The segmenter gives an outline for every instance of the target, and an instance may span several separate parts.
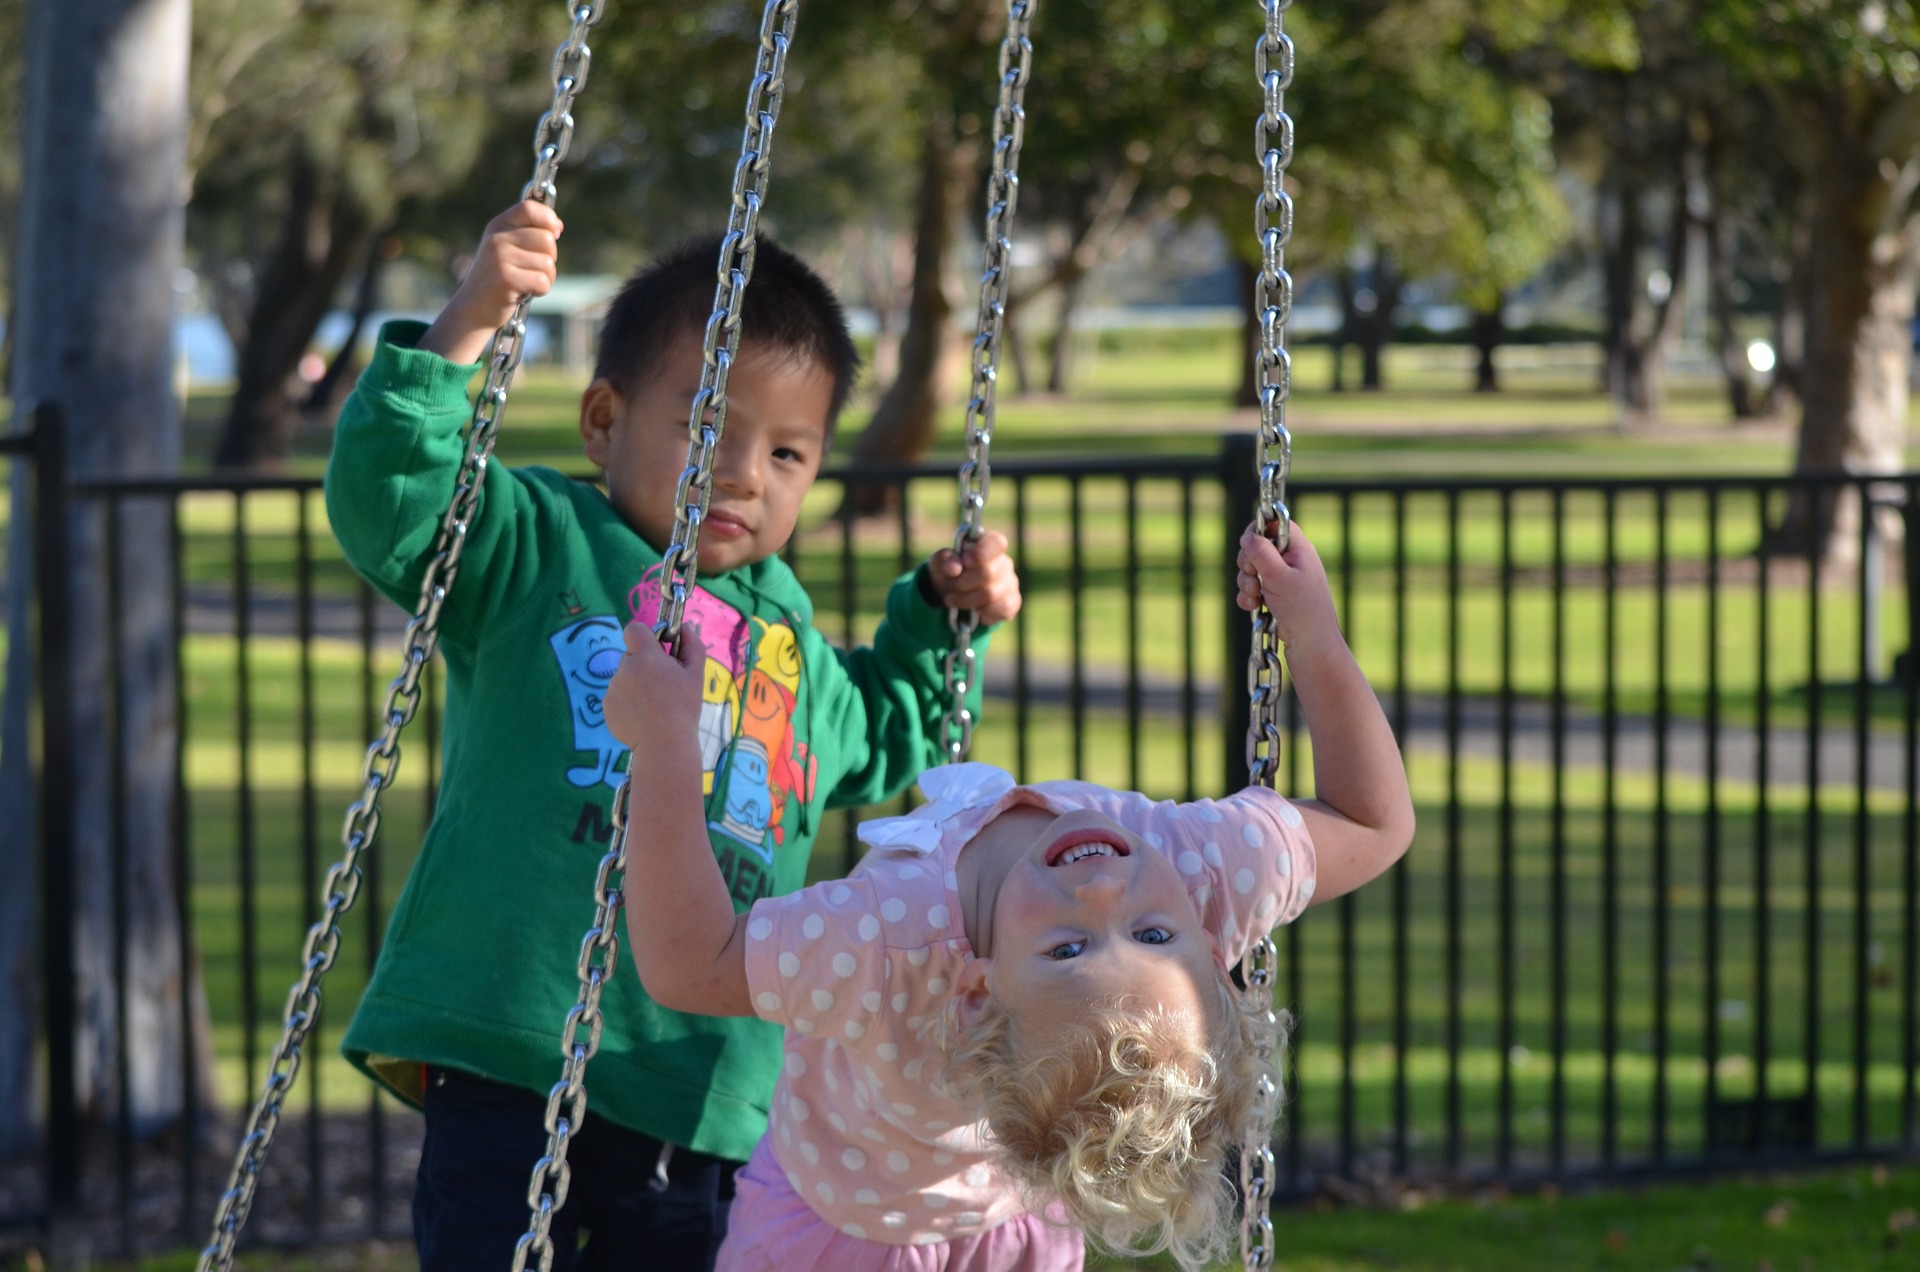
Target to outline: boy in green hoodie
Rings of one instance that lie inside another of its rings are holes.
[[[448,682],[444,773],[436,812],[343,1047],[351,1061],[426,1113],[427,1128],[412,1211],[422,1271],[506,1269],[526,1224],[528,1176],[543,1147],[545,1094],[559,1073],[559,1031],[576,994],[576,956],[628,751],[608,732],[601,706],[631,620],[653,622],[712,292],[717,240],[668,256],[634,277],[610,306],[579,420],[586,456],[605,472],[606,492],[546,469],[488,466],[479,509],[440,626]],[[812,627],[810,601],[780,556],[825,455],[859,363],[838,300],[805,264],[763,238],[741,316],[743,333],[687,617],[708,650],[700,736],[710,839],[737,908],[800,888],[823,810],[889,799],[939,759],[949,608],[971,608],[989,625],[1017,613],[1021,594],[1003,536],[989,534],[958,557],[944,551],[894,584],[871,648],[836,650]],[[572,1189],[554,1224],[557,1269],[706,1268],[724,1236],[733,1172],[762,1134],[781,1049],[780,1031],[759,1021],[683,1015],[651,1003],[635,976],[615,976],[601,1001],[606,1026],[590,1074],[592,1115],[571,1141]],[[412,604],[462,456],[469,386],[490,338],[521,296],[545,294],[555,275],[560,222],[549,207],[526,201],[491,222],[467,277],[433,325],[390,323],[339,422],[325,489],[332,526],[352,566],[395,601]],[[634,807],[634,833],[645,834],[648,810]]]

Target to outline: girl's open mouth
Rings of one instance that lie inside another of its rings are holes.
[[[1129,849],[1110,832],[1096,827],[1067,834],[1048,848],[1045,858],[1046,865],[1051,867],[1068,865],[1091,858],[1117,858],[1130,856]]]

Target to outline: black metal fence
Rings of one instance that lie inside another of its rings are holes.
[[[1301,483],[1293,507],[1328,561],[1347,631],[1403,742],[1422,823],[1411,855],[1393,874],[1285,931],[1281,994],[1296,1016],[1286,1115],[1278,1133],[1284,1193],[1393,1177],[1511,1181],[1656,1174],[1916,1152],[1920,954],[1916,678],[1893,667],[1912,634],[1897,507],[1920,507],[1920,474],[1874,480],[1728,479]],[[180,952],[202,975],[212,1063],[181,1075],[185,1133],[136,1141],[125,1118],[87,1132],[53,1032],[53,1154],[19,1168],[52,1181],[18,1218],[35,1222],[78,1179],[105,1244],[197,1243],[223,1175],[236,1113],[256,1088],[341,810],[353,792],[402,617],[349,573],[329,539],[313,480],[82,483],[74,492],[117,529],[121,510],[143,501],[170,508],[180,744],[175,786]],[[1215,455],[999,464],[991,516],[1012,538],[1029,601],[992,647],[977,755],[1031,779],[1080,776],[1178,798],[1223,791],[1242,777],[1244,619],[1229,601],[1229,548],[1252,500],[1249,440],[1234,438]],[[359,903],[253,1224],[262,1239],[298,1242],[403,1231],[418,1121],[349,1072],[334,1050],[432,805],[439,737],[432,681]],[[829,637],[870,634],[890,580],[950,535],[951,475],[922,468],[828,473],[789,553]],[[830,819],[815,864],[824,877],[851,863],[853,819]],[[894,492],[889,514],[855,520],[839,510],[848,480]],[[1838,547],[1820,557],[1780,532],[1804,515],[1835,521]],[[1289,791],[1311,792],[1312,749],[1297,721],[1283,766]],[[61,739],[48,733],[46,783],[59,791]],[[62,693],[57,657],[41,664],[49,703]]]

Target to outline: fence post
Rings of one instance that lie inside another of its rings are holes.
[[[1905,683],[1908,677],[1920,676],[1920,487],[1909,481],[1903,490],[1901,500],[1904,523],[1904,536],[1901,553],[1904,567],[1908,616],[1908,647],[1894,661],[1894,678],[1897,683]]]
[[[38,678],[39,756],[36,802],[40,832],[42,896],[42,994],[48,1062],[48,1101],[44,1156],[48,1205],[48,1262],[56,1271],[86,1266],[85,1227],[81,1201],[82,1147],[75,1068],[76,984],[74,913],[76,900],[74,807],[75,751],[72,666],[72,594],[67,457],[64,413],[57,404],[41,403],[33,412],[35,473],[34,556]]]
[[[1250,721],[1250,701],[1245,686],[1245,672],[1252,654],[1252,630],[1250,617],[1237,606],[1235,585],[1226,587],[1225,625],[1225,662],[1221,677],[1221,711],[1225,792],[1242,790],[1250,780],[1245,743]],[[1220,455],[1220,478],[1224,496],[1223,523],[1227,579],[1234,580],[1239,538],[1253,519],[1259,491],[1256,439],[1252,433],[1229,433],[1222,436]]]

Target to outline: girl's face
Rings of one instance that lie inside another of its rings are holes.
[[[1080,1020],[1088,1003],[1126,1001],[1157,1005],[1204,1026],[1210,984],[1220,976],[1216,943],[1203,924],[1173,863],[1110,819],[1086,809],[1061,815],[1031,807],[1014,807],[997,817],[995,830],[1031,840],[1002,880],[994,907],[992,958],[980,960],[981,988],[1031,1028]]]

